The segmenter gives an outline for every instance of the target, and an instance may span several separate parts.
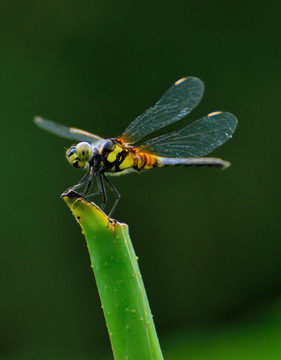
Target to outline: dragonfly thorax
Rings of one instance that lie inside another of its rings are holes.
[[[128,163],[126,167],[130,167],[133,165],[133,161],[128,161],[130,157],[134,157],[134,153],[131,147],[126,144],[122,144],[115,139],[109,139],[98,143],[94,151],[94,156],[97,161],[97,166],[105,172],[116,173],[124,170],[124,166],[120,166],[125,163],[124,162],[126,158]]]

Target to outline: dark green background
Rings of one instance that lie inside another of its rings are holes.
[[[213,1],[67,1],[1,0],[0,5],[0,56],[1,184],[2,214],[1,236],[0,359],[101,359],[104,353],[110,355],[110,346],[86,247],[78,225],[59,196],[65,189],[78,181],[82,173],[70,167],[64,157],[64,149],[72,143],[39,130],[32,122],[33,115],[41,115],[66,125],[76,126],[108,138],[118,135],[127,124],[156,101],[172,83],[183,76],[198,76],[205,82],[206,90],[203,101],[190,116],[191,120],[214,110],[226,110],[234,113],[240,121],[234,139],[211,154],[232,161],[232,167],[225,172],[209,169],[169,168],[115,178],[114,183],[123,196],[114,217],[129,224],[159,335],[165,351],[166,340],[174,333],[194,326],[235,322],[277,300],[281,293],[280,236],[280,135],[281,128],[280,85],[281,66],[280,27],[281,6],[279,1],[241,2]]]

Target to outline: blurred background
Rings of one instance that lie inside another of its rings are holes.
[[[166,359],[281,359],[281,341],[280,188],[281,175],[280,164],[280,84],[281,66],[280,27],[281,3],[277,1],[189,1],[184,0],[143,2],[115,1],[11,0],[1,0],[0,5],[0,102],[2,162],[1,190],[2,206],[1,238],[0,359],[112,359],[109,341],[85,242],[79,227],[59,195],[66,189],[79,181],[83,173],[69,166],[63,153],[73,143],[42,131],[31,122],[37,114],[69,126],[75,126],[105,137],[116,137],[131,121],[156,101],[173,82],[184,76],[198,76],[204,81],[206,87],[204,99],[190,116],[169,129],[177,128],[211,111],[226,110],[235,114],[240,122],[233,139],[211,154],[232,162],[231,168],[226,171],[190,168],[168,168],[114,178],[114,183],[123,196],[114,216],[129,225],[164,354]]]

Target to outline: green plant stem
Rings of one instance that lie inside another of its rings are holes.
[[[97,285],[114,355],[115,360],[159,360],[163,358],[147,297],[134,250],[130,239],[127,225],[122,223],[110,222],[107,216],[93,203],[88,202],[83,197],[78,197],[72,193],[62,196],[81,227],[86,240]]]

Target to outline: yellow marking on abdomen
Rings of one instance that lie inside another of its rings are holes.
[[[137,152],[136,151],[135,161],[135,165],[134,167],[138,170],[148,170],[158,166],[158,160],[156,156],[147,153]]]

